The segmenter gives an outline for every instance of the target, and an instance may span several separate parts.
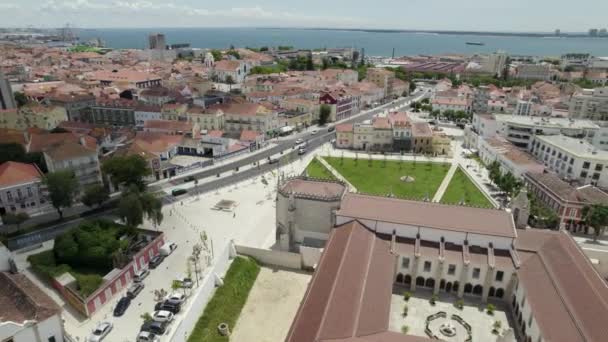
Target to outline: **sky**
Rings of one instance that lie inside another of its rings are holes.
[[[169,27],[292,27],[373,28],[398,29],[461,30],[486,31],[552,31],[558,28],[565,32],[583,32],[593,27],[608,27],[608,0],[579,0],[575,2],[562,0],[392,0],[379,1],[359,0],[226,0],[222,1],[194,0],[0,0],[0,27],[62,27],[68,23],[74,27],[90,28]]]

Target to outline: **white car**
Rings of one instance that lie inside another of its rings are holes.
[[[143,331],[139,333],[137,337],[137,342],[160,342],[160,338],[154,334],[149,332]]]
[[[170,302],[182,304],[186,299],[186,296],[182,293],[174,292],[166,297],[165,300]]]
[[[297,139],[295,142],[296,145],[299,145],[304,143],[305,142],[301,139]]]
[[[113,327],[112,323],[105,321],[103,321],[98,324],[92,332],[88,339],[89,342],[99,342],[103,340],[109,333],[112,329]]]
[[[317,132],[316,128],[315,130],[314,128],[311,132],[312,135],[315,135]]]
[[[170,322],[174,319],[174,314],[168,311],[162,310],[158,311],[155,311],[152,316],[153,320],[159,322]]]

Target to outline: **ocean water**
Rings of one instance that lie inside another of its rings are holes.
[[[148,43],[148,34],[155,32],[165,33],[167,44],[188,43],[197,48],[227,48],[233,45],[237,47],[253,47],[287,45],[302,48],[346,47],[365,48],[365,54],[369,56],[391,56],[394,47],[396,56],[423,54],[441,54],[448,53],[469,54],[493,52],[497,50],[503,50],[513,55],[556,56],[569,52],[589,53],[595,56],[608,56],[608,39],[589,38],[529,37],[507,37],[464,35],[449,35],[414,33],[395,33],[329,30],[238,28],[150,28],[148,29],[82,29],[77,32],[82,41],[95,37],[103,39],[109,48],[146,48]],[[466,42],[484,42],[485,46],[476,46],[466,45]]]

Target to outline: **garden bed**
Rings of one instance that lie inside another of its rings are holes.
[[[441,199],[441,203],[452,204],[459,204],[463,201],[465,205],[469,205],[478,207],[493,208],[492,204],[478,188],[469,178],[461,168],[458,168],[450,181],[446,190]]]
[[[187,342],[212,342],[229,341],[229,337],[220,335],[217,328],[220,323],[227,323],[230,329],[234,329],[237,320],[247,300],[249,293],[255,282],[260,269],[259,265],[252,259],[241,257],[237,257],[232,263],[224,279],[224,285],[218,288],[213,296],[206,306],[202,316],[198,320]]]

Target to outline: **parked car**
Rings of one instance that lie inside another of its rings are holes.
[[[187,191],[186,189],[176,189],[172,190],[172,196],[176,197],[184,194],[188,192]]]
[[[166,301],[158,303],[155,306],[155,311],[159,311],[163,310],[168,311],[174,314],[175,314],[179,313],[181,309],[181,305],[178,303],[173,303]]]
[[[166,243],[160,247],[159,252],[161,255],[165,256],[165,257],[169,255],[176,249],[178,245],[176,243],[168,242]]]
[[[152,316],[153,320],[159,322],[170,322],[174,319],[174,314],[168,311],[162,310],[158,311],[155,311]]]
[[[139,333],[137,338],[137,342],[160,342],[160,338],[153,333],[145,331],[143,331]]]
[[[160,322],[156,321],[152,320],[154,321],[149,321],[144,323],[139,331],[143,331],[152,333],[156,335],[163,335],[165,332],[168,325],[168,322]]]
[[[186,299],[186,296],[182,293],[174,292],[167,296],[165,299],[166,302],[182,304]]]
[[[144,288],[144,284],[141,282],[134,282],[129,288],[127,291],[127,296],[132,299],[136,297],[143,289]]]
[[[185,277],[183,277],[175,280],[179,283],[181,288],[192,288],[193,286],[193,282],[191,278]]]
[[[307,151],[306,148],[302,147],[301,146],[298,150],[298,155],[304,155],[306,152]]]
[[[122,297],[117,304],[114,310],[113,314],[115,317],[119,317],[123,315],[129,306],[131,301],[132,300],[128,297]]]
[[[333,132],[335,130],[335,126],[331,126],[326,130],[329,132]]]
[[[278,163],[279,161],[279,159],[277,158],[269,158],[269,159],[268,163],[271,164]]]
[[[150,269],[154,269],[161,264],[164,258],[164,256],[160,254],[156,254],[149,262],[149,267]]]
[[[184,183],[191,182],[191,181],[195,181],[197,179],[193,176],[188,176],[184,178]]]
[[[297,139],[295,142],[296,145],[299,145],[304,143],[303,139]]]
[[[149,274],[149,270],[146,268],[144,268],[137,271],[134,276],[134,282],[142,282]]]
[[[111,322],[104,321],[99,323],[98,323],[94,330],[92,332],[88,339],[89,342],[101,342],[109,333],[112,330],[113,326]]]

